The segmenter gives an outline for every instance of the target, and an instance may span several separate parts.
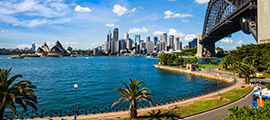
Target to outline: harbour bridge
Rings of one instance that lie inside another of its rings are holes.
[[[200,57],[212,57],[216,56],[215,51],[215,43],[221,39],[234,33],[241,30],[246,34],[252,34],[255,39],[258,43],[270,43],[270,0],[210,0],[207,9],[205,17],[202,35],[199,32],[198,39],[198,43],[197,49],[198,47],[197,56]]]

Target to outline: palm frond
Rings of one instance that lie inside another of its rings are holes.
[[[127,91],[128,90],[126,90],[122,88],[118,88],[113,90],[116,91],[126,96],[128,96],[129,95]]]
[[[112,107],[116,104],[122,101],[129,101],[130,99],[129,100],[127,96],[121,96],[123,97],[119,98],[119,100],[118,100],[113,103],[111,107]]]

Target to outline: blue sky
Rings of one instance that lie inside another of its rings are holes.
[[[141,34],[141,39],[145,40],[146,36],[150,36],[152,41],[153,36],[159,36],[160,33],[165,32],[179,37],[184,45],[186,45],[190,39],[197,37],[198,32],[202,32],[204,19],[207,7],[208,0],[112,0],[61,0],[2,0],[0,3],[0,48],[20,48],[29,47],[33,42],[39,47],[46,41],[51,48],[58,39],[64,47],[71,46],[78,49],[91,49],[103,44],[106,39],[106,36],[109,30],[113,31],[114,28],[119,28],[119,39],[124,38],[124,33],[129,32],[130,38],[134,39],[135,34]],[[216,47],[220,46],[227,50],[234,49],[242,44],[256,43],[255,39],[250,35],[246,35],[241,31],[240,31],[232,35],[232,37],[225,38],[216,43]]]

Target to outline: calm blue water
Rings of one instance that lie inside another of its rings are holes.
[[[116,57],[107,56],[99,57],[82,57],[72,58],[68,57],[56,58],[47,57],[41,58],[33,58],[27,57],[23,59],[10,59],[11,56],[3,55],[0,58],[0,69],[5,68],[6,69],[13,68],[11,72],[13,75],[18,74],[22,74],[24,79],[32,81],[33,84],[37,86],[35,93],[38,98],[38,109],[48,110],[53,109],[66,109],[74,107],[74,84],[78,84],[77,95],[77,101],[80,108],[104,105],[112,104],[115,101],[119,99],[122,95],[112,90],[120,87],[124,88],[124,85],[120,82],[121,80],[128,82],[129,78],[130,78],[146,82],[141,86],[149,88],[154,95],[158,98],[169,97],[192,92],[208,87],[217,85],[217,81],[205,78],[190,75],[171,72],[154,68],[153,69],[153,64],[157,64],[157,59],[148,59],[144,57],[126,57],[128,56]]]

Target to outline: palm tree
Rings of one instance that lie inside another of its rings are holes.
[[[230,69],[234,70],[232,71],[239,74],[239,77],[243,75],[245,75],[245,79],[246,83],[249,83],[250,81],[249,75],[253,74],[258,71],[256,67],[254,67],[254,60],[253,62],[252,57],[248,57],[244,58],[244,59],[240,61],[236,61],[232,64],[232,68]]]
[[[130,113],[131,118],[136,118],[137,116],[137,101],[144,100],[152,104],[152,100],[149,98],[147,98],[147,96],[154,97],[156,97],[152,94],[151,94],[150,90],[146,88],[143,88],[139,90],[137,89],[145,82],[141,81],[136,81],[134,78],[133,82],[131,78],[129,80],[130,83],[128,87],[127,84],[125,82],[121,81],[126,87],[126,89],[122,88],[117,88],[113,90],[116,91],[124,95],[119,100],[115,101],[112,105],[112,107],[116,104],[122,101],[130,101],[130,105],[129,108],[131,112]]]
[[[36,88],[36,86],[31,84],[31,82],[27,80],[22,80],[12,85],[12,84],[17,78],[22,77],[24,77],[20,74],[18,74],[13,76],[9,79],[11,68],[8,70],[0,69],[0,80],[1,78],[0,85],[0,117],[2,120],[5,110],[5,108],[9,108],[13,113],[16,118],[17,114],[17,110],[15,104],[16,103],[23,107],[25,112],[26,110],[27,112],[27,105],[29,105],[35,109],[36,111],[37,109],[36,105],[37,103],[37,98],[34,93],[33,88]]]

